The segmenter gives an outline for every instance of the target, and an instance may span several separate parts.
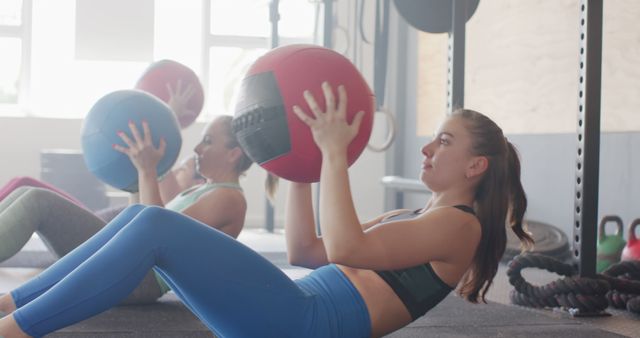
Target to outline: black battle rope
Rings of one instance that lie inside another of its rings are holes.
[[[600,313],[609,306],[617,308],[626,308],[629,312],[640,313],[640,261],[624,261],[613,265],[601,274],[597,274],[594,278],[578,277],[575,268],[568,264],[563,263],[554,258],[538,254],[526,253],[515,257],[509,262],[507,273],[510,283],[516,288],[510,292],[511,302],[518,305],[533,307],[562,307],[576,310],[581,314],[595,314]],[[529,283],[522,277],[521,270],[531,267],[540,268],[565,277],[541,286],[535,286]]]

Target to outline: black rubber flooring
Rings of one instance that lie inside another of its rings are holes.
[[[493,303],[478,305],[469,304],[457,296],[452,295],[426,315],[408,326],[387,336],[391,338],[428,337],[576,337],[586,338],[624,337],[569,318],[559,318],[540,311],[514,306]],[[214,337],[200,321],[185,308],[173,294],[168,294],[156,304],[141,306],[122,306],[114,308],[97,316],[47,336],[56,338],[71,337],[103,338],[116,337]],[[270,336],[265,332],[265,338]]]
[[[624,313],[600,320],[594,318],[591,322],[601,327],[613,319],[619,320],[606,325],[629,325],[628,329],[605,331],[587,321],[573,318],[565,313],[553,312],[549,310],[535,310],[522,307],[491,302],[487,304],[471,304],[452,294],[426,315],[408,326],[387,336],[392,338],[427,337],[599,337],[626,337],[610,332],[637,332],[640,317]],[[46,337],[85,337],[89,338],[124,337],[215,337],[178,299],[171,293],[166,295],[153,305],[128,306],[116,307],[97,316],[49,335]],[[15,266],[46,267],[54,260],[47,252],[23,252],[0,265],[7,267]],[[287,264],[284,253],[264,253],[265,257],[281,268],[293,268]],[[628,335],[632,337],[640,337],[639,333]],[[508,285],[496,286],[509,289]],[[264,337],[270,337],[266,331]]]
[[[554,315],[545,310],[537,310],[511,305],[507,305],[491,302],[487,304],[470,304],[454,294],[450,296],[424,316],[406,327],[388,336],[390,338],[429,337],[559,337],[578,337],[582,338],[595,337],[625,337],[595,327],[572,318],[560,318],[567,315]]]
[[[46,336],[59,338],[66,337],[81,338],[79,337],[95,338],[124,337],[157,338],[183,337],[187,338],[216,337],[172,294],[167,294],[155,304],[149,305],[119,306],[111,309],[99,315]]]

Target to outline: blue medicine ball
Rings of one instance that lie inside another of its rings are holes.
[[[88,170],[101,180],[115,188],[130,192],[138,192],[138,186],[137,171],[126,154],[121,153],[112,148],[114,144],[127,146],[117,134],[118,130],[124,132],[133,139],[128,123],[134,121],[139,131],[143,134],[142,123],[143,119],[148,122],[152,136],[153,143],[157,148],[160,139],[164,138],[167,144],[165,154],[158,165],[157,171],[159,176],[164,175],[175,163],[180,151],[182,143],[179,125],[170,107],[156,97],[139,90],[119,90],[106,95],[97,101],[89,112],[83,123],[81,135],[81,142],[84,157]]]

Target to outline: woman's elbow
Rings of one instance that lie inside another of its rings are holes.
[[[295,266],[312,269],[314,269],[328,264],[327,258],[323,248],[320,251],[318,247],[297,247],[295,248],[289,247],[287,253],[289,264]]]
[[[318,267],[318,265],[305,255],[298,254],[290,252],[288,254],[288,261],[290,265],[300,267],[311,269],[314,269]]]
[[[342,250],[328,250],[327,253],[327,259],[329,263],[336,264],[345,265],[349,265],[349,264],[348,260],[350,256],[346,251]]]
[[[355,267],[362,263],[364,260],[369,259],[367,251],[359,248],[364,248],[364,246],[348,245],[350,246],[341,245],[339,246],[337,245],[332,247],[328,247],[326,251],[326,256],[329,263],[335,264]]]
[[[299,257],[289,254],[288,257],[288,263],[293,266],[307,268],[311,268],[308,266],[308,262],[307,262]]]

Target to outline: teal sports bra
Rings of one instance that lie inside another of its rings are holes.
[[[413,320],[415,320],[422,316],[445,298],[453,289],[453,288],[444,282],[434,271],[430,263],[428,263],[404,269],[383,271],[375,271],[393,290],[407,308],[410,313]],[[393,221],[415,218],[419,215],[418,210],[392,216],[382,221],[382,223]],[[473,209],[465,205],[456,205],[455,208],[475,215]]]
[[[208,192],[218,188],[225,188],[236,189],[242,192],[242,189],[239,184],[235,183],[206,183],[201,185],[190,188],[182,192],[176,196],[170,201],[166,203],[165,208],[177,212],[181,212],[192,205],[197,201],[199,197]]]

